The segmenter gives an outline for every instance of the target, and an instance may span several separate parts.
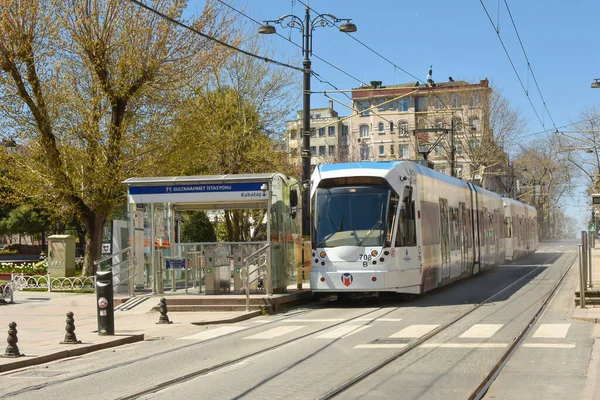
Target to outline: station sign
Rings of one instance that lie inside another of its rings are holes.
[[[267,191],[261,189],[267,182],[243,182],[241,183],[209,184],[164,185],[150,186],[133,186],[129,187],[129,201],[134,203],[187,202],[192,202],[200,200],[203,202],[212,201],[216,202],[223,201],[268,201]]]
[[[166,269],[185,269],[185,259],[166,259]]]

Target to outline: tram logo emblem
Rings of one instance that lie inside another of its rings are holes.
[[[341,279],[342,283],[347,287],[348,287],[352,284],[353,278],[352,274],[348,273],[344,273],[343,275],[342,273]]]

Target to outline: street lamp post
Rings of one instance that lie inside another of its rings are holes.
[[[356,25],[350,22],[350,19],[345,18],[341,19],[329,14],[320,14],[316,16],[311,20],[310,12],[310,8],[306,7],[304,19],[294,15],[285,15],[276,20],[268,20],[260,27],[258,32],[262,34],[272,34],[276,33],[276,29],[272,24],[277,24],[285,28],[289,27],[297,29],[302,32],[302,52],[304,57],[303,64],[303,129],[302,133],[303,143],[301,154],[302,162],[302,181],[304,190],[302,197],[302,234],[305,239],[310,237],[310,211],[309,209],[310,193],[311,154],[310,147],[310,97],[311,93],[310,89],[311,67],[310,55],[312,54],[312,35],[314,30],[318,27],[334,27],[338,22],[347,21],[338,27],[341,32],[351,33],[357,30]]]

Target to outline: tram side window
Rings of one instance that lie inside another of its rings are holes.
[[[393,193],[390,200],[390,205],[388,211],[386,226],[387,231],[386,236],[386,246],[391,246],[393,234],[396,229],[396,217],[399,199],[399,196],[395,193]],[[400,220],[398,228],[398,235],[401,233],[399,227],[402,223],[401,218],[402,220],[402,214],[400,214]],[[397,237],[396,242],[399,241]]]
[[[396,247],[416,246],[415,210],[415,203],[412,199],[412,187],[408,192],[408,196],[404,197],[402,200],[397,226],[397,230],[395,244]]]
[[[509,217],[505,217],[505,237],[508,238],[512,237],[512,231],[511,218]]]

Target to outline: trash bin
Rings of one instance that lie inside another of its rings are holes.
[[[114,310],[113,287],[113,276],[112,271],[97,271],[96,276],[97,312],[98,330],[98,334],[102,336],[107,335],[114,335]]]

